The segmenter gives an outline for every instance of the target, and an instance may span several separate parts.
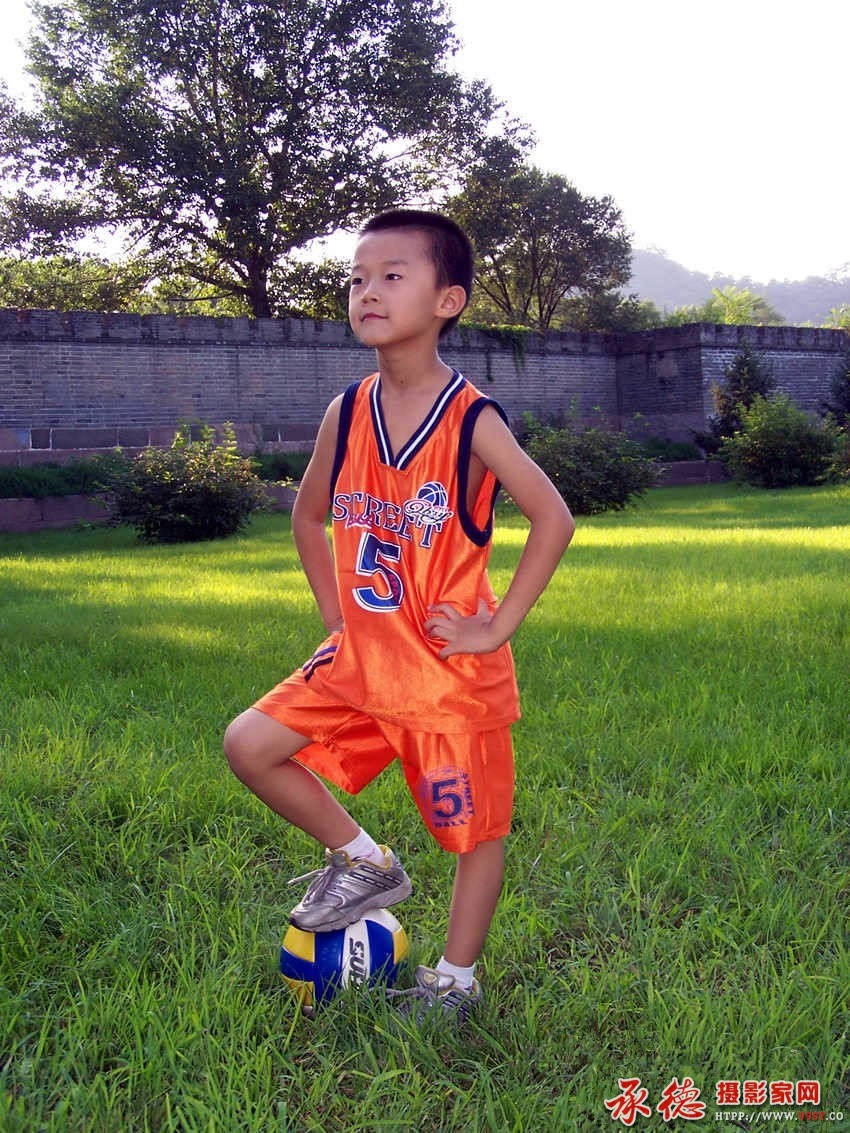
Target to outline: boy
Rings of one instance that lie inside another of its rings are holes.
[[[397,757],[431,835],[458,858],[446,945],[436,968],[418,967],[406,1004],[416,1013],[437,1008],[462,1020],[482,995],[474,971],[502,888],[504,839],[509,831],[513,792],[513,757],[509,728],[520,713],[509,640],[543,590],[573,535],[573,518],[550,481],[516,444],[500,409],[439,358],[438,340],[456,323],[469,298],[473,275],[472,245],[454,221],[429,211],[397,210],[372,218],[361,231],[350,280],[349,319],[356,336],[377,352],[378,372],[351,387],[328,407],[292,513],[295,543],[329,636],[308,662],[230,724],[223,744],[233,772],[269,807],[326,846],[326,867],[318,871],[290,919],[304,930],[327,931],[354,922],[369,909],[390,906],[410,895],[412,884],[394,853],[363,831],[314,773],[355,794]],[[486,576],[495,499],[500,482],[531,523],[519,566],[500,605]],[[324,531],[329,509],[333,525],[333,554]]]

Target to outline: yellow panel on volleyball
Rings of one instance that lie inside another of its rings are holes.
[[[407,957],[409,952],[409,942],[404,928],[399,924],[398,928],[393,934],[394,956],[394,963],[397,964]]]
[[[315,962],[315,934],[311,931],[304,931],[293,925],[289,925],[284,938],[284,945],[290,953],[309,963]]]

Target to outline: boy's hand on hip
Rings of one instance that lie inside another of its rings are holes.
[[[429,617],[424,624],[426,636],[432,640],[446,642],[445,646],[439,653],[440,659],[445,659],[452,655],[462,653],[485,653],[494,651],[501,643],[496,641],[491,628],[492,616],[483,600],[479,598],[478,607],[475,614],[463,617],[450,603],[439,603],[429,607]]]

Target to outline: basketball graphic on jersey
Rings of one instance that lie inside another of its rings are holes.
[[[426,549],[430,549],[433,532],[441,533],[445,521],[453,517],[454,511],[448,507],[448,492],[444,485],[437,481],[428,481],[420,487],[415,498],[405,501],[404,513],[407,520],[424,532],[420,545]]]
[[[429,503],[438,507],[445,508],[448,500],[448,494],[446,488],[440,483],[436,481],[430,481],[422,485],[417,494],[417,499],[425,500]]]

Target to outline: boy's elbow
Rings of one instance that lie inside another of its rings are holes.
[[[565,513],[562,518],[560,529],[561,543],[561,555],[566,551],[573,537],[576,527],[575,521],[569,509],[565,507]]]
[[[576,530],[576,520],[572,518],[572,513],[560,494],[556,494],[550,514],[549,519],[552,530],[552,536],[559,549],[559,557],[566,551]]]
[[[560,496],[556,495],[549,505],[543,508],[535,515],[528,516],[532,531],[538,531],[542,549],[544,542],[558,560],[569,546],[575,530],[575,522],[571,512]]]
[[[576,526],[574,518],[568,506],[559,493],[555,493],[555,498],[553,512],[558,535],[562,543],[562,553],[567,549],[575,531]]]

